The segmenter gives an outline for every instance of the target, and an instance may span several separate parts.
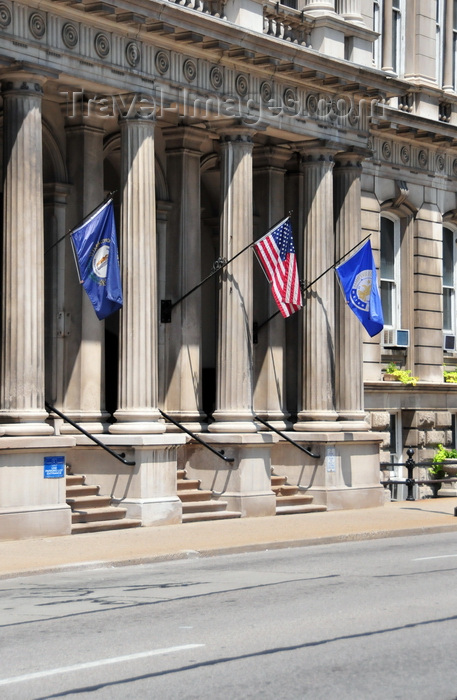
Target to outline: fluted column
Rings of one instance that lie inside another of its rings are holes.
[[[393,73],[393,43],[392,45],[393,37],[392,14],[392,0],[384,0],[383,9],[382,44],[382,70]]]
[[[443,78],[443,89],[449,91],[454,91],[454,49],[453,45],[454,39],[453,40],[454,34],[453,30],[454,26],[454,6],[455,4],[453,0],[446,0],[445,13],[445,21],[442,29],[444,33],[444,55]]]
[[[337,11],[345,20],[359,23],[363,23],[363,19],[361,13],[361,0],[337,0]]]
[[[305,296],[303,314],[303,372],[301,409],[298,414],[298,421],[294,426],[294,430],[340,430],[337,420],[338,415],[335,409],[335,350],[334,327],[334,272],[329,272],[310,287]],[[335,258],[333,208],[333,151],[321,144],[312,148],[308,148],[303,152],[304,198],[303,265],[305,272],[305,283],[308,284],[318,277],[333,263]]]
[[[86,430],[93,433],[103,432],[108,415],[105,410],[104,374],[104,322],[98,319],[88,296],[80,284],[69,238],[62,245],[65,249],[65,290],[64,309],[69,315],[65,322],[67,333],[63,336],[64,378],[64,388],[61,393],[61,402],[56,406],[78,423],[83,423]],[[67,166],[69,178],[73,185],[67,208],[67,230],[77,225],[104,200],[103,157],[104,119],[94,116],[89,117],[81,113],[67,117],[65,127],[67,147]],[[61,432],[69,433],[77,432],[69,423],[63,423]]]
[[[303,7],[299,9],[303,9],[306,11],[312,11],[316,10],[323,11],[331,11],[333,12],[335,8],[335,4],[334,0],[305,0]]]
[[[35,76],[15,75],[5,80],[2,85],[3,97],[3,179],[4,211],[3,224],[2,351],[0,397],[0,433],[11,435],[43,435],[52,433],[52,428],[44,422],[47,416],[44,406],[45,372],[44,347],[44,274],[43,241],[44,237],[42,160],[42,81]]]
[[[258,335],[258,343],[254,346],[255,364],[255,377],[254,404],[256,414],[280,430],[288,427],[287,419],[288,415],[285,405],[285,338],[286,324],[282,316],[276,313],[278,309],[260,264],[254,264],[254,317],[259,324],[274,315],[273,319],[260,329]],[[254,195],[258,200],[255,208],[260,217],[256,238],[265,234],[271,227],[285,216],[285,163],[292,156],[288,149],[276,147],[264,147],[254,151]]]
[[[114,433],[159,433],[165,430],[158,411],[158,349],[156,225],[154,121],[137,118],[121,120],[121,190],[122,204],[121,227],[121,269],[124,299],[121,317],[119,379],[119,406],[115,414],[117,421],[109,430]]]
[[[66,272],[65,265],[65,247],[64,242],[57,243],[65,234],[67,230],[66,225],[67,201],[72,186],[60,183],[53,183],[44,185],[44,204],[45,252],[45,323],[46,399],[53,406],[62,406],[65,385],[64,364],[64,351],[70,330],[64,297]]]
[[[343,430],[368,430],[368,425],[365,421],[363,386],[362,325],[351,310],[350,310],[337,284],[336,298],[336,407],[340,421],[344,421]],[[335,242],[335,258],[339,259],[362,239],[361,224],[361,189],[362,157],[356,153],[337,154],[334,172]]]
[[[253,419],[253,402],[252,295],[252,252],[248,250],[238,257],[223,270],[220,278],[216,409],[213,415],[215,422],[208,427],[211,432],[257,432]],[[221,210],[220,255],[228,260],[253,241],[252,171],[252,137],[248,129],[240,127],[225,131],[221,141]]]
[[[173,203],[168,219],[168,234],[166,238],[167,298],[175,301],[202,282],[201,267],[200,163],[202,142],[208,137],[202,129],[193,127],[172,127],[163,130],[167,148],[167,169],[170,198]],[[199,288],[181,302],[173,309],[171,323],[165,327],[166,339],[166,369],[165,410],[190,430],[201,431],[206,416],[201,410],[202,398],[201,381],[201,299],[207,290]]]

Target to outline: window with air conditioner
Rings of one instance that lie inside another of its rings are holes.
[[[454,352],[456,348],[456,310],[455,306],[456,278],[456,233],[448,227],[443,227],[443,250],[442,273],[443,295],[443,350],[450,352]]]
[[[383,312],[385,330],[401,328],[400,319],[400,222],[383,215],[381,218],[381,252],[380,279],[381,297]]]

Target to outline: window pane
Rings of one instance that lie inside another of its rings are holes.
[[[454,290],[449,288],[443,288],[443,330],[452,332],[454,327],[453,320],[453,300]]]
[[[392,282],[385,281],[381,281],[381,300],[383,313],[384,323],[385,326],[393,326],[393,308],[394,286]]]
[[[389,219],[382,217],[381,220],[381,260],[380,277],[384,279],[394,280],[394,263],[395,259],[394,240],[394,222]]]
[[[454,287],[454,236],[451,230],[444,228],[443,231],[443,285],[450,287]]]

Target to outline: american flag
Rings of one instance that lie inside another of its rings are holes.
[[[290,217],[289,216],[254,244],[254,249],[259,260],[271,285],[272,292],[275,300],[283,317],[286,318],[302,307],[302,298],[299,281]]]

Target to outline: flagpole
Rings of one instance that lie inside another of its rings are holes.
[[[361,241],[356,244],[316,278],[305,287],[301,290],[303,295],[304,295],[306,291],[326,274],[333,269],[346,257],[354,250],[363,244],[371,236],[371,232]],[[262,327],[266,325],[275,317],[281,312],[277,311],[273,314],[262,323],[257,326],[257,331],[259,331]]]
[[[52,244],[49,248],[44,251],[44,255],[45,255],[61,242],[71,235],[75,229],[83,225],[85,221],[91,217],[97,210],[102,207],[110,201],[113,197],[116,191],[116,189],[108,194],[102,202],[93,209],[90,213],[85,216],[81,222],[77,224],[72,228],[65,234]]]
[[[171,320],[171,310],[204,284],[207,281],[217,274],[243,253],[251,247],[256,244],[268,235],[277,227],[286,221],[291,215],[292,211],[290,211],[288,215],[280,220],[270,228],[268,232],[259,239],[250,243],[237,253],[228,261],[220,257],[214,264],[212,272],[199,283],[187,292],[176,301],[172,303],[168,300],[162,300],[162,316],[161,323],[170,322],[163,320],[165,316]]]

